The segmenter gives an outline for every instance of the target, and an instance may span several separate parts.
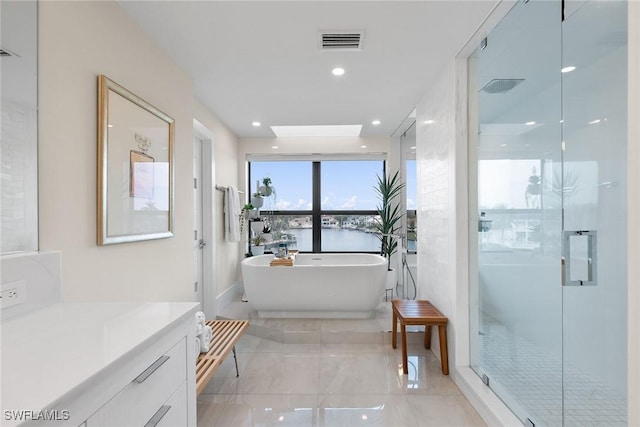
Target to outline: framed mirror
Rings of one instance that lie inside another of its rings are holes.
[[[102,245],[173,237],[174,172],[173,167],[174,119],[102,74],[98,80],[98,223],[97,244]]]

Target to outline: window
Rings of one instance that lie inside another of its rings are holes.
[[[275,244],[282,241],[286,241],[291,249],[296,249],[306,252],[313,252],[313,239],[312,232],[313,228],[312,205],[313,196],[312,173],[312,163],[308,161],[257,161],[250,163],[250,190],[252,195],[257,191],[257,187],[263,185],[263,179],[267,177],[271,179],[274,190],[271,196],[264,198],[264,204],[260,209],[262,217],[267,217]]]
[[[380,160],[326,160],[322,161],[252,161],[249,166],[250,184],[250,193],[255,193],[265,177],[270,178],[276,194],[265,198],[260,216],[266,217],[271,226],[274,240],[286,240],[300,251],[317,252],[380,252],[380,241],[374,232],[377,214],[378,199],[374,189],[377,181],[376,176],[384,174],[384,162]]]

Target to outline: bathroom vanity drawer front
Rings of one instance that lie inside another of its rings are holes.
[[[166,410],[165,414],[162,418],[154,420],[149,420],[145,426],[146,427],[173,427],[185,425],[188,416],[187,414],[186,387],[186,382],[184,382],[169,399],[168,401],[164,403],[159,411]]]
[[[148,368],[144,370],[111,400],[87,420],[87,427],[134,426],[144,426],[181,386],[182,391],[181,397],[185,401],[181,404],[186,408],[187,395],[184,385],[186,378],[186,339],[182,340],[163,355],[148,363]],[[182,418],[180,424],[186,423],[186,418]],[[177,411],[173,410],[172,418]],[[165,416],[169,416],[170,409]],[[182,411],[186,414],[186,409]]]

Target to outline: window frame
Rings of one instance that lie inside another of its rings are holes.
[[[363,215],[364,216],[378,216],[378,210],[323,210],[321,206],[321,181],[322,177],[321,170],[321,166],[322,162],[333,161],[371,161],[373,160],[382,162],[382,173],[386,174],[387,161],[383,159],[355,158],[335,159],[330,158],[324,159],[299,159],[302,161],[307,161],[311,163],[312,167],[312,210],[259,210],[261,217],[265,211],[274,216],[310,216],[312,219],[312,251],[308,253],[363,253],[380,254],[380,250],[372,251],[350,251],[346,250],[338,251],[322,251],[322,216],[336,216],[340,215],[351,216]],[[247,160],[247,194],[253,194],[252,183],[251,168],[252,160]],[[280,161],[275,159],[254,159],[253,162],[259,162]]]

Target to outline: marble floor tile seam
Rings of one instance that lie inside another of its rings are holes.
[[[294,344],[331,344],[350,343],[371,344],[391,342],[392,333],[388,331],[371,332],[353,331],[309,332],[285,332],[280,330],[267,328],[263,326],[250,325],[248,334],[256,337],[269,339],[283,343]],[[415,344],[423,342],[424,338],[424,331],[407,331],[407,342],[411,344]],[[400,345],[400,335],[398,332],[398,344]]]
[[[307,426],[370,425],[401,427],[430,426],[446,427],[451,426],[476,426],[480,427],[485,425],[477,414],[466,401],[457,396],[446,397],[434,396],[419,400],[412,396],[359,395],[361,396],[329,394],[307,395],[279,395],[251,394],[237,395],[230,394],[215,396],[206,395],[199,397],[199,404],[203,407],[202,414],[206,414],[205,405],[213,404],[221,407],[220,413],[198,418],[198,426],[235,427],[242,425],[280,425],[298,412],[304,412],[307,416],[302,419],[298,418],[295,425],[299,427]],[[448,422],[454,415],[459,417],[461,410],[464,415],[453,422]],[[247,424],[238,424],[238,420],[245,420]],[[453,409],[456,414],[450,414],[446,411]],[[430,416],[430,420],[424,421],[425,415]],[[215,402],[208,401],[216,398]]]

